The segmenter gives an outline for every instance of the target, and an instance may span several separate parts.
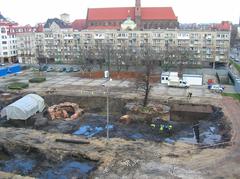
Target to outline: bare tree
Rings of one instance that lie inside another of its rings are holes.
[[[160,59],[157,58],[158,54],[152,47],[148,45],[144,45],[143,47],[139,49],[138,58],[142,63],[143,67],[144,65],[143,72],[137,77],[136,82],[136,88],[142,90],[144,94],[143,105],[144,107],[147,106],[148,102],[149,95],[151,88],[151,76],[153,73],[156,66],[156,62]]]

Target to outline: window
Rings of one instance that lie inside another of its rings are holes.
[[[6,32],[5,28],[1,28],[1,33],[6,33]]]
[[[2,41],[2,44],[7,44],[7,41]]]

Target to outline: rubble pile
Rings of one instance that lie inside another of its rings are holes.
[[[152,119],[157,117],[161,119],[166,121],[169,120],[170,116],[170,107],[162,104],[152,103],[149,104],[145,107],[144,108],[141,104],[133,103],[129,103],[125,105],[125,107],[126,115],[122,116],[118,121],[124,124],[128,124],[132,122],[138,120],[136,121],[143,120],[141,121],[149,120],[151,121]]]
[[[79,105],[75,103],[66,102],[55,105],[54,105],[48,108],[48,112],[52,120],[60,119],[69,120],[75,120],[83,114],[84,110],[80,108],[79,109]]]

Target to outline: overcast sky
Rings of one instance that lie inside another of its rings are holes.
[[[9,18],[17,22],[22,25],[29,24],[34,25],[39,22],[45,22],[49,18],[59,17],[60,13],[66,13],[70,14],[71,21],[77,19],[86,18],[87,8],[100,7],[126,7],[135,5],[135,0],[0,0],[0,11],[4,16]],[[213,22],[217,23],[223,20],[227,20],[235,23],[239,23],[240,9],[240,0],[142,0],[142,6],[149,7],[164,7],[169,6],[173,7],[175,13],[178,18],[180,23],[206,23]]]

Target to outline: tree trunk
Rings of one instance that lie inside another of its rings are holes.
[[[149,87],[150,79],[150,70],[147,71],[146,79],[146,83],[144,84],[146,84],[145,89],[145,94],[144,99],[143,106],[146,107],[148,102],[148,98],[150,90],[150,85]]]

